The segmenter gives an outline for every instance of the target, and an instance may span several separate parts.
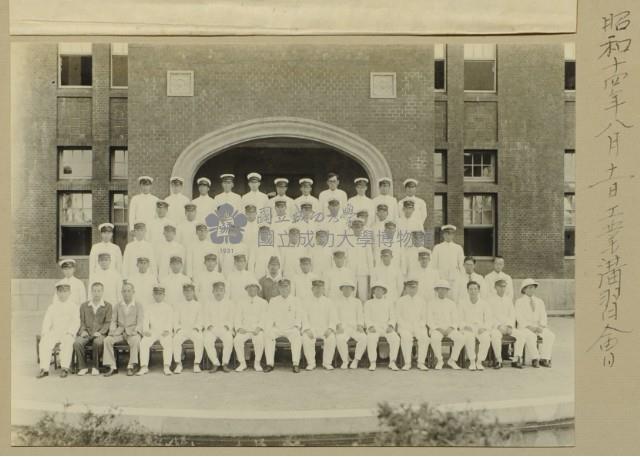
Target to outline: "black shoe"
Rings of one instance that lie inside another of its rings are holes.
[[[132,367],[128,367],[127,370],[126,375],[129,376],[133,376],[134,374],[134,368]]]
[[[492,368],[497,369],[501,369],[502,367],[502,362],[498,361],[496,361],[494,367]]]
[[[217,372],[220,367],[219,365],[213,365],[213,367],[209,370],[209,374],[210,373],[212,374]]]
[[[300,371],[300,369],[298,365],[294,365],[293,368],[293,372],[295,373],[299,373]]]
[[[68,369],[62,369],[61,373],[60,374],[60,378],[65,378],[67,377],[69,373]]]
[[[540,362],[540,366],[550,368],[551,366],[551,361],[546,359],[541,359]]]
[[[268,373],[272,371],[273,371],[274,367],[271,365],[266,365],[266,366],[263,370],[264,373]]]
[[[532,362],[532,367],[537,368],[539,367],[539,360],[537,359],[533,359]]]
[[[109,377],[118,373],[118,370],[113,368],[109,368],[107,372],[105,373],[104,374],[105,377]]]
[[[520,359],[521,358],[516,358],[511,364],[512,367],[514,368],[523,369],[524,367]]]
[[[38,379],[42,379],[40,378],[47,377],[49,375],[48,371],[42,370],[42,368],[36,377]]]
[[[225,373],[230,373],[232,370],[227,366],[229,365],[222,365],[222,371]]]

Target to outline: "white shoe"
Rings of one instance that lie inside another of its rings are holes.
[[[357,369],[358,367],[359,360],[353,359],[355,360],[352,360],[349,366],[350,369]]]
[[[164,374],[168,376],[172,374],[172,373],[169,366],[167,365],[165,366],[164,367]]]
[[[435,368],[435,370],[441,370],[443,367],[443,363],[442,359],[438,359]]]
[[[450,360],[447,361],[447,365],[451,368],[455,370],[459,370],[461,369],[457,364],[455,361],[450,359]]]
[[[407,363],[405,363],[402,368],[403,371],[409,371],[411,369],[411,365]]]
[[[394,371],[398,371],[398,368],[395,362],[391,361],[388,366],[389,368],[390,369]]]
[[[173,372],[175,374],[181,374],[183,369],[183,367],[181,363],[178,363]]]
[[[79,376],[83,376],[87,374],[88,373],[88,369],[84,368],[84,369],[79,370],[77,374]]]
[[[141,376],[149,372],[148,367],[141,367],[137,373],[136,374],[137,376]]]
[[[255,363],[257,364],[254,364],[254,370],[257,372],[261,372],[263,371],[262,367],[259,363]]]
[[[198,364],[194,364],[193,368],[193,372],[196,373],[201,373],[201,369],[199,365]]]
[[[469,370],[472,371],[476,371],[477,368],[476,363],[475,361],[470,361]]]
[[[242,363],[234,370],[237,372],[241,372],[246,370],[247,369],[247,365],[243,363]]]
[[[94,376],[98,376],[100,373],[98,369],[94,367],[94,368],[91,369],[91,375]]]
[[[477,370],[480,371],[484,371],[484,367],[482,363],[483,362],[478,362],[476,365]]]
[[[427,371],[428,369],[428,367],[424,364],[422,363],[417,365],[417,368],[422,371]]]
[[[331,365],[323,365],[324,369],[325,369],[329,371],[333,370],[335,368]]]
[[[348,362],[344,362],[342,363],[340,368],[344,370],[348,369],[349,368],[349,364]]]
[[[315,364],[313,365],[307,365],[306,370],[309,371],[313,371],[315,368],[316,367]]]
[[[369,367],[369,371],[375,371],[376,369],[376,363],[371,363]]]

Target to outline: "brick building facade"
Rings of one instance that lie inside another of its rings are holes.
[[[567,196],[573,201],[574,185],[565,175],[565,156],[575,149],[575,92],[565,89],[567,60],[565,44],[501,44],[493,48],[494,90],[469,90],[471,65],[465,45],[323,45],[222,44],[191,45],[129,44],[126,52],[115,53],[109,43],[94,44],[70,55],[90,54],[90,61],[71,58],[61,70],[61,54],[56,43],[14,43],[12,51],[12,138],[13,296],[41,295],[23,300],[26,306],[41,306],[50,294],[51,279],[60,276],[55,263],[61,258],[61,201],[69,194],[85,193],[90,228],[66,227],[75,236],[86,236],[88,243],[99,240],[97,225],[108,220],[118,222],[124,215],[123,196],[137,193],[136,177],[143,174],[155,177],[154,194],[163,197],[168,194],[168,178],[175,173],[183,173],[189,193],[194,177],[209,160],[223,160],[223,165],[234,168],[233,149],[255,142],[292,142],[291,150],[304,151],[305,144],[337,149],[374,179],[387,172],[394,178],[394,196],[403,196],[402,181],[409,176],[420,180],[418,195],[426,200],[430,215],[425,226],[429,233],[444,222],[458,225],[457,241],[470,249],[477,229],[493,240],[488,254],[504,255],[509,273],[515,278],[533,277],[544,280],[558,293],[555,308],[573,308],[574,258],[567,255]],[[63,160],[83,160],[90,149],[89,172],[68,180]],[[128,65],[128,87],[114,87],[114,53]],[[63,79],[89,72],[90,85],[61,85]],[[117,154],[128,153],[128,174],[115,173]],[[87,277],[87,259],[76,255],[79,277]],[[477,271],[489,271],[490,257],[479,255]],[[491,210],[468,212],[476,202],[490,203]],[[284,153],[274,156],[273,171],[287,159]],[[181,96],[170,96],[171,91],[187,91]],[[297,186],[293,184],[290,195],[296,196]],[[310,170],[290,170],[292,175]],[[482,176],[474,176],[474,166]]]

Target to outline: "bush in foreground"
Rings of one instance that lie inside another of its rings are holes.
[[[496,421],[488,421],[483,412],[470,410],[455,412],[442,411],[426,403],[422,403],[419,407],[413,407],[409,405],[391,406],[387,403],[381,403],[378,410],[378,417],[381,429],[375,436],[375,445],[382,446],[505,446],[511,440],[516,438],[517,433],[513,427],[500,424]]]
[[[88,410],[76,421],[69,421],[66,413],[45,413],[39,421],[33,425],[22,427],[17,431],[14,445],[23,446],[187,446],[192,444],[181,437],[181,439],[170,438],[151,432],[136,421],[124,421],[119,419],[119,415],[116,410],[112,410],[107,413],[96,413]]]

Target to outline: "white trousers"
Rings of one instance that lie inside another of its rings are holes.
[[[451,350],[451,360],[455,361],[458,359],[460,352],[464,346],[465,340],[464,336],[459,332],[454,329],[446,336],[453,341],[453,346]],[[444,336],[440,331],[433,329],[430,336],[430,342],[436,358],[442,361],[442,340]]]
[[[400,346],[400,338],[396,332],[394,331],[387,333],[385,329],[376,327],[376,331],[367,333],[367,350],[370,363],[376,363],[377,359],[377,348],[379,340],[383,336],[389,344],[389,359],[391,363],[396,361]]]
[[[344,363],[349,361],[348,341],[353,338],[356,342],[355,354],[354,356],[355,360],[361,360],[367,345],[367,336],[364,332],[360,332],[351,327],[345,327],[342,333],[336,333],[336,341],[337,349],[343,362]]]
[[[267,365],[273,366],[274,362],[276,342],[276,339],[280,337],[285,337],[289,342],[291,346],[292,362],[294,366],[299,365],[301,354],[301,336],[299,330],[293,328],[284,330],[274,327],[265,332],[265,352]]]
[[[39,344],[39,351],[40,367],[42,370],[49,371],[52,352],[56,344],[60,343],[60,352],[59,352],[61,368],[65,369],[69,369],[73,353],[74,336],[67,333],[48,333],[42,335]]]
[[[203,333],[203,344],[209,359],[215,366],[219,366],[220,364],[215,346],[217,339],[220,339],[223,345],[222,360],[222,365],[228,365],[230,360],[231,355],[233,348],[233,337],[231,331],[226,329],[222,326],[215,326],[210,330],[205,330]]]
[[[490,345],[493,345],[495,353],[497,347],[501,348],[502,335],[496,328],[479,333],[476,331],[463,331],[463,333],[467,355],[470,361],[475,362],[475,361],[482,362],[486,360]],[[478,350],[476,355],[476,339],[478,342]],[[499,359],[501,357],[495,356]]]
[[[525,339],[524,335],[520,329],[511,328],[511,336],[515,339],[514,348],[514,356],[522,358],[523,354]],[[502,335],[508,335],[508,333],[504,333],[498,328],[495,329],[501,334],[500,343],[497,345],[492,342],[492,346],[497,360],[500,361],[502,360]]]
[[[336,336],[332,333],[327,337],[325,339],[324,334],[318,334],[314,332],[313,338],[311,338],[306,334],[303,333],[301,337],[305,357],[309,366],[314,367],[316,364],[316,340],[322,340],[323,344],[323,366],[333,365],[332,364],[336,348]]]
[[[523,334],[526,347],[530,352],[532,359],[538,359],[540,358],[549,360],[551,359],[553,344],[556,336],[548,328],[544,328],[541,334],[543,340],[539,351],[537,347],[537,334],[526,328],[521,328],[520,330]]]
[[[264,350],[264,332],[260,331],[257,336],[249,332],[243,334],[237,333],[234,338],[233,342],[237,358],[241,364],[245,364],[245,343],[250,340],[252,341],[254,348],[255,364],[260,364]]]
[[[424,364],[426,359],[429,345],[429,337],[426,327],[418,327],[413,328],[401,327],[398,332],[399,333],[402,353],[404,359],[404,363],[411,367],[413,343],[415,337],[417,341],[418,349],[418,364]]]
[[[192,329],[185,330],[184,328],[176,332],[173,338],[173,354],[174,360],[177,364],[181,364],[182,352],[182,346],[185,341],[191,340],[194,347],[194,364],[199,364],[202,359],[204,346],[203,345],[203,337],[202,332],[198,332]]]
[[[356,294],[357,298],[361,300],[363,303],[370,298],[369,293],[369,275],[357,275],[356,278]]]
[[[173,350],[173,339],[171,334],[164,337],[160,334],[154,334],[150,337],[144,336],[140,342],[140,366],[148,367],[150,355],[150,348],[157,340],[162,347],[163,366],[170,366]]]

